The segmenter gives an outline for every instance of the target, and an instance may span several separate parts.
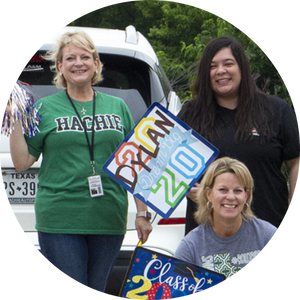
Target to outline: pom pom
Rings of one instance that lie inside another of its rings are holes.
[[[9,98],[8,103],[11,109],[11,116],[5,110],[5,112],[2,124],[1,134],[8,136],[12,133],[16,121],[20,121],[22,128],[24,134],[30,137],[34,136],[38,131],[38,125],[41,120],[37,110],[34,105],[38,98],[29,88],[29,85],[21,81],[17,81],[12,92],[11,93]]]

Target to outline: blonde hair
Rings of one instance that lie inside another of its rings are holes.
[[[207,224],[212,223],[213,213],[213,209],[208,201],[206,194],[207,188],[213,188],[215,180],[217,176],[227,172],[232,173],[236,175],[240,183],[249,194],[247,198],[246,203],[242,211],[242,216],[243,220],[247,220],[247,218],[255,217],[250,207],[251,207],[253,187],[253,179],[247,167],[241,162],[237,160],[227,157],[223,157],[215,161],[210,165],[202,179],[200,188],[197,195],[198,205],[197,211],[194,215],[195,219],[198,224]]]
[[[92,40],[86,32],[82,31],[77,32],[68,32],[62,35],[57,42],[56,47],[52,50],[48,51],[44,57],[44,58],[53,62],[51,69],[54,73],[54,77],[53,82],[57,88],[67,88],[67,83],[64,77],[60,75],[58,68],[58,62],[62,62],[63,54],[63,50],[66,45],[72,44],[89,52],[93,55],[94,60],[99,60],[98,68],[93,77],[91,81],[92,86],[98,82],[102,81],[102,64],[99,57],[98,52]]]

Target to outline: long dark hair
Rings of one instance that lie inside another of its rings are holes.
[[[241,45],[235,40],[228,37],[219,37],[209,42],[204,51],[200,62],[196,79],[193,88],[193,100],[189,101],[184,105],[179,117],[206,139],[212,142],[213,134],[216,130],[216,126],[215,122],[217,102],[211,87],[210,78],[210,68],[211,62],[216,53],[223,48],[230,48],[241,71],[241,80],[239,90],[237,111],[235,121],[236,127],[235,142],[239,142],[246,141],[252,137],[251,132],[255,127],[261,138],[262,142],[271,137],[271,127],[272,113],[271,104],[268,95],[260,91],[256,85],[251,74],[249,62],[244,50]]]

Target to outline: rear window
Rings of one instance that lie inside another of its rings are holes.
[[[44,53],[36,53],[31,59],[26,66],[20,76],[19,79],[20,80],[27,83],[31,85],[52,85],[53,75],[53,74],[50,69],[50,62],[43,59],[41,56]]]
[[[100,59],[103,65],[103,74],[104,80],[96,86],[98,86],[119,89],[137,89],[149,106],[151,102],[150,91],[149,69],[147,64],[135,59],[129,57],[114,55],[100,54]],[[52,85],[53,75],[50,69],[51,62],[44,60],[42,57],[46,52],[37,52],[27,64],[19,78],[19,80],[23,81],[31,85]]]
[[[146,63],[136,59],[124,56],[104,54],[99,53],[100,59],[103,65],[103,69],[102,73],[104,80],[93,87],[98,91],[120,97],[126,102],[136,123],[151,104],[150,72],[149,67]],[[18,79],[32,86],[38,97],[43,97],[57,92],[56,88],[53,84],[53,73],[50,68],[51,62],[43,59],[42,56],[46,53],[39,51],[31,58]]]

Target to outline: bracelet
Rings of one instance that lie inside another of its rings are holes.
[[[151,220],[152,216],[150,212],[148,211],[141,211],[136,214],[136,218],[140,217],[144,217]]]

